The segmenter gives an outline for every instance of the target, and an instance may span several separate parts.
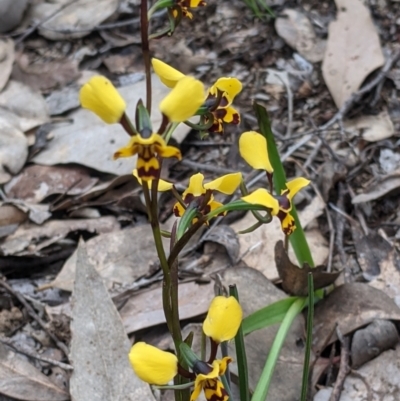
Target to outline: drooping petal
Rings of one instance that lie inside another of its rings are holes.
[[[279,218],[281,222],[282,231],[283,231],[285,235],[289,235],[293,233],[296,228],[295,223],[293,216],[289,213],[285,213],[281,211],[278,215]]]
[[[220,77],[214,84],[209,91],[211,95],[217,95],[217,89],[225,93],[228,100],[228,106],[232,103],[236,95],[241,92],[242,88],[241,82],[237,78],[227,77]]]
[[[217,296],[212,301],[205,320],[203,324],[203,330],[206,335],[218,343],[230,340],[235,337],[242,320],[242,309],[239,303],[233,296],[227,297],[221,296]]]
[[[307,186],[310,182],[309,180],[302,177],[298,177],[286,183],[286,186],[289,191],[289,192],[287,196],[288,197],[290,201],[296,194],[298,192],[303,188]]]
[[[255,204],[262,205],[270,209],[272,215],[277,215],[279,212],[279,203],[277,199],[270,194],[265,188],[260,188],[248,195],[241,198],[244,201],[251,204]]]
[[[109,80],[102,76],[95,76],[85,83],[80,90],[79,97],[82,107],[90,110],[103,120],[105,122],[109,124],[118,123],[120,120],[126,108],[126,103],[117,90]]]
[[[134,137],[131,137],[127,145],[126,146],[119,149],[114,153],[113,158],[116,159],[126,157],[131,157],[138,153],[137,136],[132,136]]]
[[[162,157],[167,158],[174,157],[181,161],[182,157],[180,150],[178,148],[171,146],[166,146],[158,149],[157,150],[158,154]]]
[[[143,342],[139,342],[134,344],[129,353],[129,359],[133,369],[140,379],[148,383],[158,385],[164,385],[171,381],[177,373],[178,367],[178,362],[177,357],[173,354],[159,349]]]
[[[178,81],[184,77],[185,75],[179,71],[158,59],[152,57],[152,65],[155,72],[160,79],[163,84],[170,88],[174,88]]]
[[[205,98],[204,85],[193,77],[186,76],[181,79],[178,82],[169,94],[164,98],[160,104],[160,109],[163,114],[167,116],[170,121],[175,122],[182,122],[192,117],[203,103]]]
[[[239,124],[240,122],[241,121],[239,112],[233,107],[232,106],[228,106],[225,110],[225,116],[221,119],[226,123],[235,124]]]
[[[189,184],[187,188],[183,193],[182,197],[183,197],[184,200],[185,198],[190,193],[193,197],[197,197],[202,195],[206,192],[203,185],[204,178],[204,174],[198,173],[193,175],[192,175],[189,180]]]
[[[185,211],[185,208],[178,202],[176,202],[173,208],[173,213],[178,217],[182,217]]]
[[[159,179],[158,184],[158,191],[163,192],[170,190],[173,186],[173,184],[162,179]],[[133,176],[136,178],[140,185],[142,185],[142,179],[139,177],[137,169],[134,169],[133,172]],[[148,183],[149,187],[151,187],[152,180],[149,180]]]
[[[264,136],[254,131],[249,131],[244,133],[240,136],[239,143],[239,149],[240,153],[243,158],[249,165],[255,169],[260,169],[265,170],[269,173],[273,173],[273,169],[269,159],[267,148],[267,142]]]
[[[193,391],[190,398],[190,401],[195,401],[200,395],[203,385],[201,378],[200,379],[197,375],[195,382]]]
[[[231,173],[233,174],[228,174],[220,177],[208,183],[204,184],[204,188],[218,191],[222,193],[230,195],[235,192],[239,185],[242,179],[242,173]]]

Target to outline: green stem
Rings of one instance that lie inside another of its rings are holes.
[[[252,401],[265,401],[266,399],[271,381],[275,367],[277,361],[282,347],[291,326],[295,318],[303,309],[307,298],[298,298],[292,305],[287,312],[277,333],[270,351],[265,365],[260,378],[253,395]]]
[[[149,23],[147,12],[147,0],[142,0],[141,3],[140,27],[141,29],[141,44],[142,52],[144,63],[146,79],[146,107],[148,111],[149,115],[151,115],[152,94],[151,71],[151,65],[149,45],[149,39],[148,35]]]
[[[180,123],[172,123],[169,127],[167,131],[164,135],[164,139],[167,144],[171,138],[173,133],[179,124]]]

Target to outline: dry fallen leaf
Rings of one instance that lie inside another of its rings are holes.
[[[19,82],[12,80],[10,80],[0,95],[0,106],[17,116],[20,128],[24,132],[36,127],[49,121],[49,115],[47,105],[42,95],[29,87]]]
[[[162,302],[162,288],[160,287],[146,291],[141,292],[131,297],[120,310],[120,314],[125,328],[128,334],[142,329],[165,323],[165,317]],[[214,287],[212,282],[200,285],[193,282],[179,283],[179,311],[181,320],[192,318],[206,313],[214,296]]]
[[[109,289],[115,284],[129,284],[149,272],[150,263],[157,260],[157,255],[150,226],[147,224],[120,231],[113,231],[99,235],[87,241],[86,246],[86,251],[91,262],[100,275],[104,280]],[[55,279],[50,285],[68,291],[72,291],[77,265],[77,252],[75,252],[65,263],[62,269]]]
[[[124,329],[118,312],[114,305],[102,280],[90,262],[86,250],[83,240],[78,246],[77,270],[73,296],[73,319],[71,324],[72,338],[70,354],[74,369],[70,384],[71,397],[75,401],[103,401],[107,400],[120,401],[133,401],[154,400],[153,396],[148,385],[136,377],[129,363],[128,357],[130,343]]]
[[[324,55],[326,42],[316,36],[313,26],[307,17],[299,11],[292,9],[285,9],[275,21],[275,28],[279,36],[283,38],[287,44],[298,52],[302,56],[311,62],[318,62],[322,60]]]
[[[383,292],[374,288],[367,284],[363,283],[349,283],[336,288],[316,305],[314,317],[313,348],[316,353],[322,352],[323,347],[335,342],[337,338],[335,331],[335,325],[337,324],[342,334],[346,335],[368,324],[377,319],[400,320],[400,308]]]
[[[56,0],[51,2],[40,2],[32,5],[31,14],[31,18],[39,21],[43,21],[38,28],[39,34],[51,40],[63,40],[83,37],[89,34],[92,30],[95,27],[115,13],[119,4],[119,0],[78,0],[68,5],[62,0]],[[50,14],[53,17],[49,18]]]
[[[50,166],[30,165],[25,168],[22,173],[15,177],[4,187],[6,195],[10,198],[15,198],[24,200],[28,202],[38,203],[47,197],[54,194],[75,195],[79,195],[88,191],[97,183],[98,179],[90,177],[87,170],[78,166]]]
[[[326,266],[322,265],[311,268],[306,264],[301,268],[292,263],[287,254],[282,241],[278,241],[275,246],[275,263],[280,277],[282,281],[282,287],[288,294],[298,296],[304,296],[308,295],[308,274],[313,273],[314,287],[317,290],[329,286],[337,279],[341,272],[330,273],[326,272]]]
[[[11,349],[0,343],[0,394],[14,399],[28,401],[65,401],[70,399],[69,394],[57,386],[45,375],[27,361],[26,358],[12,351]]]
[[[16,174],[21,170],[24,165],[28,155],[28,141],[26,137],[19,127],[18,119],[11,113],[0,108],[0,184],[3,184],[7,182],[12,178],[12,174]]]
[[[354,119],[344,121],[344,126],[346,130],[352,135],[359,135],[365,140],[369,142],[375,142],[389,138],[393,136],[395,132],[393,123],[387,111],[385,111],[377,115],[364,115]]]
[[[388,194],[393,191],[397,190],[400,186],[400,170],[397,170],[392,173],[386,176],[377,178],[363,193],[359,194],[352,198],[352,203],[355,204],[367,202],[378,199]]]
[[[14,42],[10,39],[0,40],[0,93],[8,81],[11,73],[15,55],[14,52]]]
[[[384,64],[384,59],[379,41],[379,37],[371,17],[369,9],[365,6],[361,0],[335,0],[337,8],[337,19],[329,24],[327,47],[322,66],[322,71],[325,82],[338,108],[340,108],[343,104],[353,93],[357,91],[364,80],[370,73]]]

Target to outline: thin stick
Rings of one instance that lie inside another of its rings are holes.
[[[42,328],[45,331],[58,347],[60,349],[63,351],[67,359],[69,352],[68,348],[65,344],[58,340],[58,338],[52,333],[49,330],[46,323],[41,319],[31,306],[21,294],[13,289],[10,285],[5,282],[4,280],[0,279],[0,285],[4,288],[11,294],[18,299],[20,303],[24,305],[28,313]]]
[[[141,29],[141,45],[143,58],[144,62],[146,79],[146,108],[150,116],[151,114],[152,94],[151,71],[150,53],[149,46],[149,37],[148,33],[149,27],[148,14],[147,0],[141,0],[140,31]]]

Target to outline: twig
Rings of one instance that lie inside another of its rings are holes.
[[[336,333],[339,340],[341,344],[341,354],[339,372],[334,386],[329,401],[339,401],[343,387],[344,382],[347,376],[350,372],[349,361],[349,353],[350,355],[349,346],[349,337],[343,336],[340,330],[338,324],[336,327]]]
[[[21,294],[13,289],[10,285],[5,282],[4,279],[0,279],[0,285],[4,288],[11,294],[18,299],[20,303],[24,305],[28,313],[42,328],[45,331],[58,347],[58,348],[62,350],[67,358],[69,353],[68,347],[63,343],[52,333],[49,330],[46,323],[41,319],[31,306]]]
[[[0,336],[0,342],[11,347],[18,353],[20,353],[43,362],[51,364],[51,365],[60,367],[60,368],[68,371],[72,371],[74,369],[71,365],[61,362],[45,357],[41,356],[35,352],[26,349],[22,349],[17,346],[14,341],[11,340],[11,339]]]

